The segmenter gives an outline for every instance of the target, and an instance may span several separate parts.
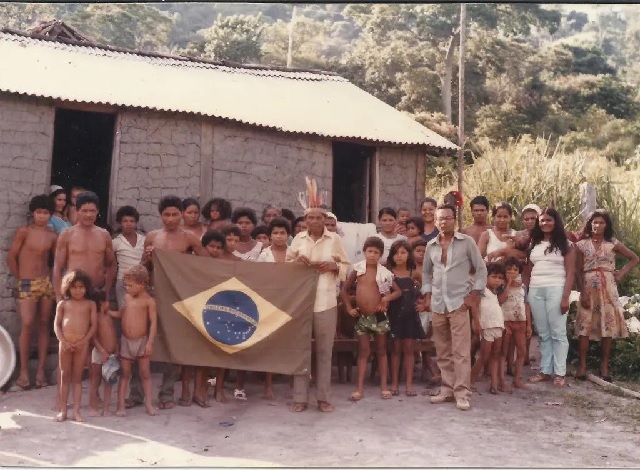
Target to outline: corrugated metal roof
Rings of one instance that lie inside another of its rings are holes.
[[[4,64],[0,76],[0,91],[71,101],[200,114],[288,132],[402,145],[422,145],[443,149],[457,149],[454,144],[344,79],[335,75],[301,71],[288,71],[224,66],[206,62],[185,61],[162,57],[151,57],[138,54],[44,40],[3,32],[0,36],[0,56]]]

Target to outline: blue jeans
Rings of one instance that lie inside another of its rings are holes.
[[[528,300],[530,305],[533,319],[540,340],[541,362],[541,373],[549,375],[566,376],[566,364],[569,345],[566,329],[567,315],[563,315],[560,307],[564,285],[548,287],[529,287]]]

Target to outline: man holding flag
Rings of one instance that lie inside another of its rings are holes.
[[[337,304],[336,285],[338,280],[344,281],[350,265],[340,236],[325,229],[325,217],[326,209],[322,208],[322,197],[318,197],[315,181],[307,179],[307,193],[305,215],[308,230],[301,232],[293,239],[286,261],[300,263],[314,268],[319,272],[313,315],[313,335],[315,340],[316,360],[316,381],[318,409],[322,412],[331,412],[336,409],[330,402],[331,370],[332,353],[337,323]],[[310,376],[308,372],[294,377],[293,403],[289,409],[294,412],[302,412],[308,408],[308,396]]]

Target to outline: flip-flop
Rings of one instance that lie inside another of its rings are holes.
[[[289,409],[291,412],[295,412],[297,413],[302,412],[307,410],[308,406],[308,404],[304,403],[297,403],[293,402]]]
[[[527,380],[531,383],[536,383],[549,381],[551,380],[551,376],[544,374],[540,373],[536,375],[531,377]]]
[[[331,403],[322,401],[318,401],[318,410],[321,412],[334,412],[335,408]]]
[[[565,385],[565,377],[563,376],[556,376],[553,383],[554,383],[554,386],[560,387],[564,387]]]
[[[353,392],[350,397],[349,400],[355,402],[359,401],[364,398],[364,394],[360,392],[356,391],[357,392]]]
[[[399,396],[399,390],[391,390],[392,397],[393,396]]]
[[[409,397],[415,397],[417,396],[417,392],[414,390],[407,390],[406,392],[406,396]]]
[[[393,397],[393,396],[392,392],[388,390],[383,390],[385,391],[381,391],[381,399],[392,399]]]
[[[32,384],[27,380],[24,380],[22,381],[18,379],[15,383],[15,385],[24,391],[29,390],[32,388]]]

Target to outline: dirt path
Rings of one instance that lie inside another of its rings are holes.
[[[54,398],[54,388],[10,393],[0,398],[0,465],[127,466],[467,466],[624,467],[637,466],[640,461],[640,403],[601,392],[595,385],[570,381],[571,386],[562,391],[544,383],[510,395],[474,394],[471,412],[459,412],[453,404],[431,405],[425,396],[381,401],[377,388],[370,386],[365,399],[358,403],[347,402],[352,385],[335,385],[334,396],[337,413],[322,414],[312,408],[301,414],[292,414],[287,409],[288,384],[275,384],[276,401],[267,402],[259,398],[261,390],[258,384],[248,387],[249,401],[245,403],[235,401],[205,409],[193,406],[166,411],[155,417],[147,417],[141,407],[132,410],[128,418],[88,418],[86,423],[55,423],[50,408]],[[486,383],[479,383],[480,392],[488,387]]]

